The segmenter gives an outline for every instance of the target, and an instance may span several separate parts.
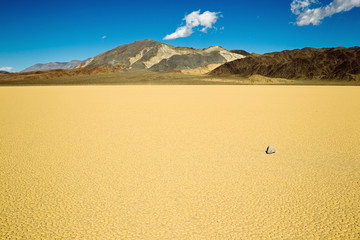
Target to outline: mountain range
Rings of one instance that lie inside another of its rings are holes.
[[[59,62],[44,64],[37,64],[22,71],[17,77],[21,79],[44,79],[56,77],[101,74],[123,71],[149,70],[153,72],[164,72],[183,73],[193,75],[202,75],[225,78],[229,77],[237,77],[248,78],[252,76],[260,76],[272,78],[295,79],[336,80],[360,80],[360,47],[347,48],[343,47],[331,48],[307,48],[262,54],[249,53],[243,50],[227,50],[219,46],[214,46],[203,49],[197,49],[186,47],[176,47],[148,39],[120,46],[83,61]],[[12,74],[2,74],[2,78],[9,79],[16,75]],[[64,69],[56,72],[52,69]]]

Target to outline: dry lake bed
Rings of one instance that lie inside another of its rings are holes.
[[[72,86],[40,87],[0,87],[0,239],[300,239],[360,239],[360,87],[316,86]],[[264,154],[268,145],[274,146],[278,152],[270,155]]]

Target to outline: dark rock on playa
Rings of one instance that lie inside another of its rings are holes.
[[[276,152],[275,148],[273,146],[269,145],[266,150],[266,154],[272,154]]]

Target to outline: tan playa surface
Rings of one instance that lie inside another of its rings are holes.
[[[79,86],[75,87],[0,87],[0,239],[360,239],[360,87],[278,86]],[[267,155],[263,152],[270,143],[277,149],[277,154]]]

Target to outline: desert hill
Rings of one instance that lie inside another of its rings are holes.
[[[175,70],[193,69],[206,66],[212,64],[221,64],[245,57],[244,55],[228,51],[218,46],[215,46],[204,49],[196,49],[184,47],[176,47],[149,39],[143,40],[128,44],[122,45],[111,50],[100,54],[86,61],[76,68],[100,67],[114,67],[121,66],[125,69],[137,69],[148,69],[153,71],[164,72]]]
[[[330,79],[353,80],[358,79],[360,74],[360,47],[345,48],[343,47],[338,47],[336,48],[321,48],[323,49],[308,48],[292,50],[287,50],[280,52],[269,53],[262,55],[250,55],[243,59],[236,60],[225,64],[211,71],[210,75],[216,76],[227,75],[237,75],[243,77],[248,77],[254,75],[260,75],[275,78],[300,79]]]
[[[0,74],[9,74],[9,72],[5,71],[0,71]]]
[[[77,60],[73,60],[69,62],[53,62],[44,64],[38,63],[40,64],[36,64],[21,71],[22,72],[23,72],[44,71],[58,69],[72,69],[81,64],[84,61]]]

